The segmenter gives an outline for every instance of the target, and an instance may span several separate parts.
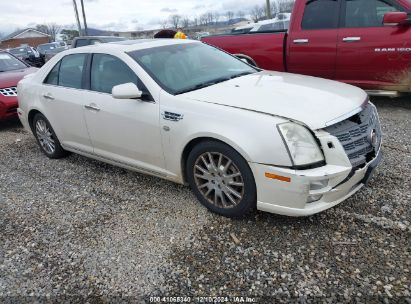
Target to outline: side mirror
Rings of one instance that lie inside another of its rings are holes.
[[[112,94],[113,98],[118,99],[139,99],[143,96],[143,92],[139,90],[137,86],[133,83],[126,83],[124,84],[118,85],[113,87],[112,90]]]
[[[393,26],[404,25],[409,24],[408,17],[407,13],[403,12],[391,12],[384,14],[383,23],[386,26]]]

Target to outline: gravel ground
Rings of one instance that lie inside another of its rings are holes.
[[[25,132],[17,122],[0,123],[0,299],[30,300],[34,296],[45,299],[67,299],[81,302],[85,296],[97,302],[105,302],[122,297],[129,301],[149,301],[148,296],[191,296],[193,302],[213,300],[194,298],[206,296],[248,296],[259,302],[287,301],[314,302],[367,302],[411,303],[411,202],[411,100],[374,100],[379,110],[384,133],[384,160],[370,185],[339,206],[317,215],[298,219],[257,212],[242,220],[232,220],[211,214],[198,204],[188,188],[155,178],[131,172],[75,155],[63,160],[51,161],[41,154],[32,135]]]

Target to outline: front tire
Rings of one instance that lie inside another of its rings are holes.
[[[45,155],[51,159],[59,159],[67,156],[69,153],[63,149],[51,125],[44,115],[39,113],[34,116],[32,126],[33,132],[40,147],[42,151]]]
[[[211,211],[227,217],[242,217],[255,207],[256,203],[256,188],[254,178],[251,170],[247,162],[239,153],[229,146],[223,143],[215,141],[209,141],[201,143],[194,147],[187,159],[186,172],[188,181],[192,190],[200,202]]]

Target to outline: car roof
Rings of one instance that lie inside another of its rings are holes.
[[[119,41],[102,44],[90,45],[68,50],[66,54],[71,53],[94,52],[98,51],[102,52],[107,51],[112,51],[129,52],[142,49],[146,49],[170,45],[184,44],[197,43],[202,43],[196,40],[182,39],[138,39],[136,40],[131,40]]]

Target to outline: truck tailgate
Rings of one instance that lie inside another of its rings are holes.
[[[225,35],[211,36],[202,38],[202,41],[210,45],[212,45],[224,50],[232,54],[239,55],[245,55],[252,58],[260,68],[268,70],[285,71],[284,60],[284,43],[287,34],[284,32],[276,32],[274,33],[259,33],[235,35]]]

